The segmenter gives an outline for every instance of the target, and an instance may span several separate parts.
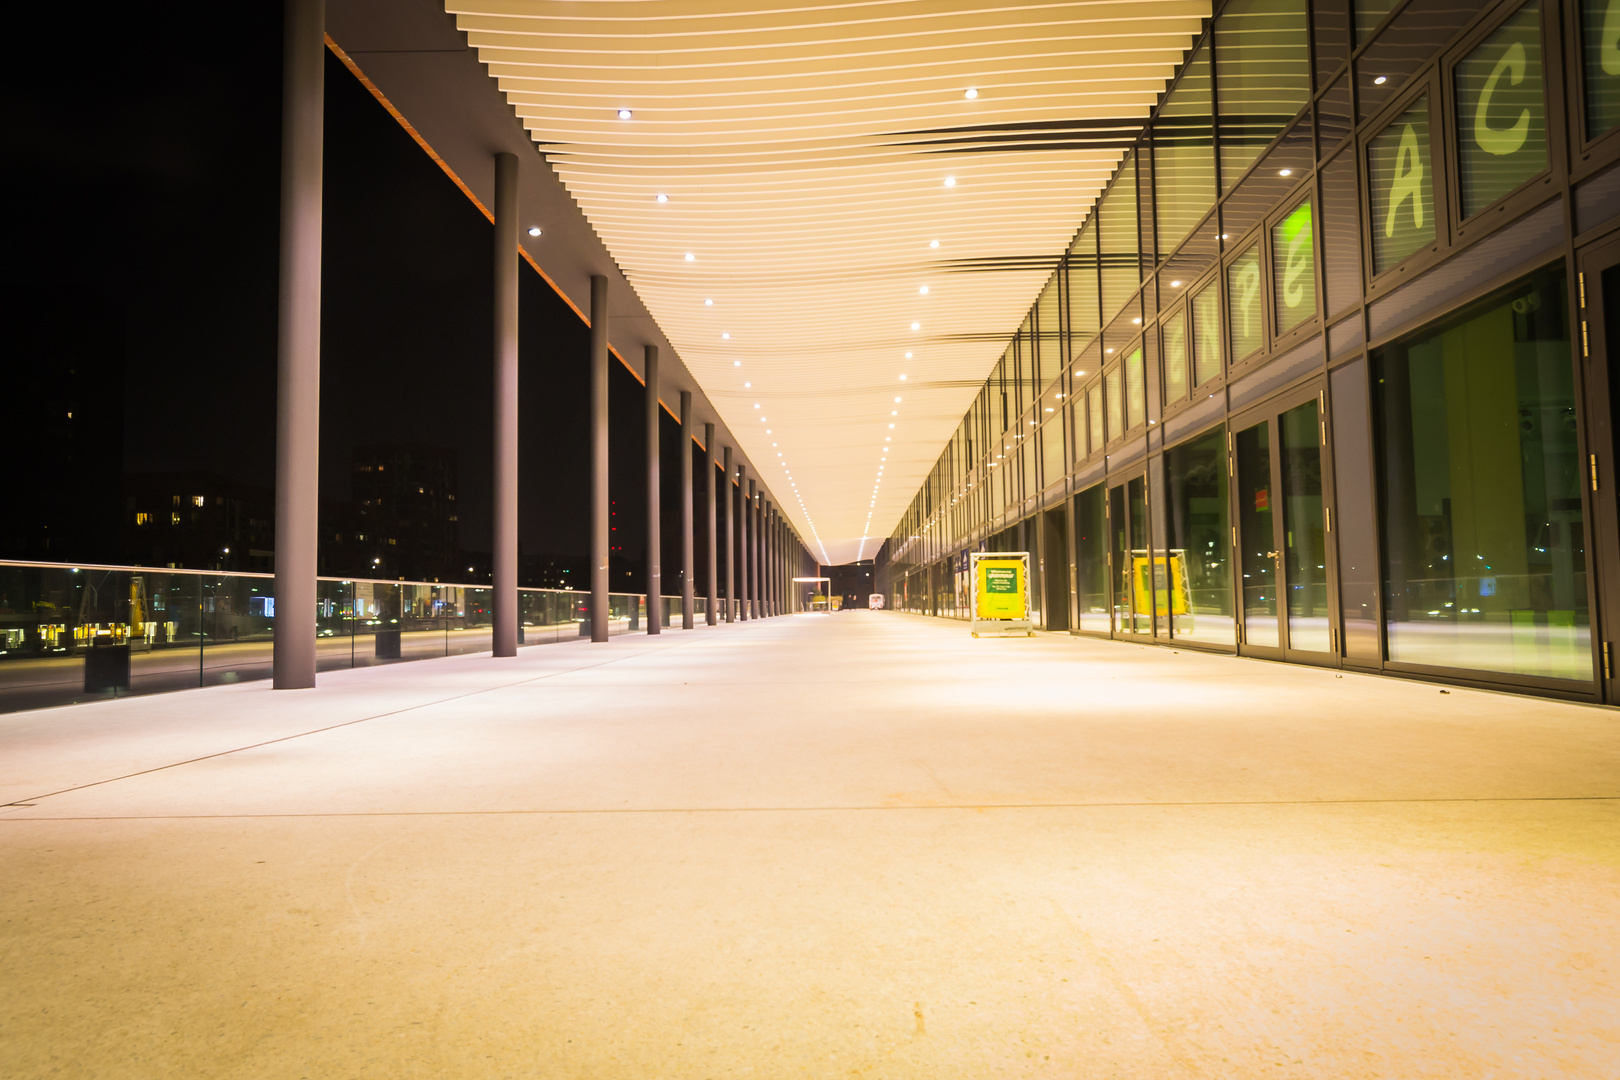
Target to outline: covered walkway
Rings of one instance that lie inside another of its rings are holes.
[[[972,641],[963,624],[894,613],[849,612],[543,648],[324,674],[317,690],[276,692],[261,682],[0,717],[0,926],[9,988],[0,1007],[0,1075],[130,1077],[1610,1077],[1620,1054],[1620,727],[1606,709],[1064,636]]]

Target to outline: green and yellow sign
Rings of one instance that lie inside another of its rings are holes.
[[[981,559],[976,561],[975,604],[975,619],[1023,620],[1027,618],[1025,599],[1024,564],[1022,560],[997,560]]]

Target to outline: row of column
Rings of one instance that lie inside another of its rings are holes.
[[[324,80],[324,0],[285,0],[278,374],[274,687],[305,688],[315,685],[321,261]],[[519,269],[518,158],[504,152],[495,156],[493,504],[492,610],[494,656],[515,656],[518,642],[518,275]],[[788,611],[792,533],[741,465],[733,471],[733,448],[725,447],[717,464],[714,423],[703,425],[707,464],[707,625],[720,621],[716,489],[725,491],[725,620],[769,617]],[[608,481],[608,280],[593,275],[590,289],[591,544],[591,640],[608,640],[610,507]],[[648,521],[648,633],[662,631],[659,354],[656,345],[645,348]],[[694,521],[692,449],[696,439],[691,392],[681,391],[681,626],[694,628]],[[716,483],[716,464],[724,466],[723,479]]]

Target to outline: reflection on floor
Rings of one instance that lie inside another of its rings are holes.
[[[10,991],[0,1004],[0,1075],[159,1077],[971,1077],[1612,1077],[1620,1044],[1620,725],[1613,710],[1069,636],[972,640],[964,624],[887,612],[855,612],[525,650],[513,661],[474,655],[326,674],[319,690],[277,693],[261,682],[0,717],[0,919]]]

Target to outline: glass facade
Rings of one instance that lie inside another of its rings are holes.
[[[1613,379],[1596,335],[1620,301],[1593,288],[1620,291],[1620,239],[1610,262],[1577,272],[1620,228],[1620,100],[1620,0],[1543,0],[1497,4],[1236,0],[1216,12],[1096,203],[1063,258],[1061,302],[1047,285],[1034,304],[1034,331],[1044,343],[1055,310],[1067,345],[1061,376],[1042,355],[1041,384],[1068,388],[1062,405],[1040,401],[1042,500],[1021,503],[1017,485],[973,484],[1004,463],[993,455],[944,455],[883,551],[895,581],[1009,535],[1054,566],[1066,566],[1073,606],[1052,627],[1374,671],[1401,671],[1598,700],[1615,700],[1613,641],[1603,642],[1606,573],[1620,581],[1620,525],[1606,527],[1599,485],[1613,406],[1582,397]],[[1015,469],[1021,420],[1014,402],[1002,451]],[[1565,30],[1580,43],[1576,54],[1552,59]]]

